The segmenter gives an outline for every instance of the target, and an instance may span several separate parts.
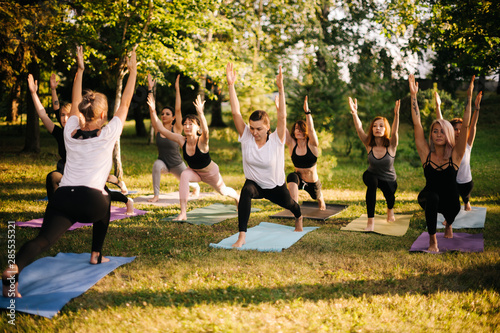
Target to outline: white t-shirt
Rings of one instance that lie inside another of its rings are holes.
[[[472,181],[472,178],[470,164],[471,148],[469,144],[467,143],[465,152],[463,157],[458,171],[456,181],[457,179],[457,183],[462,184],[468,183],[468,182]]]
[[[68,120],[64,129],[64,139],[67,155],[64,171],[60,186],[84,186],[104,191],[104,187],[108,176],[112,166],[112,154],[115,143],[121,134],[123,128],[121,120],[117,117],[113,117],[107,126],[103,127],[99,136],[93,138],[83,139],[76,139],[72,138],[72,133],[76,130],[80,128],[79,121],[77,116],[72,116]]]
[[[242,136],[237,140],[241,143],[242,149],[243,169],[246,178],[255,182],[263,189],[271,189],[277,186],[282,186],[285,182],[285,173],[284,168],[285,160],[284,156],[285,146],[285,141],[281,142],[276,131],[270,134],[268,140],[263,147],[258,148],[254,138],[250,131],[248,125],[246,125]]]

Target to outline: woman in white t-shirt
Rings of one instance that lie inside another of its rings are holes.
[[[279,93],[279,108],[277,114],[278,121],[276,130],[271,133],[269,116],[265,111],[259,110],[253,112],[250,116],[248,126],[244,121],[240,112],[240,108],[234,85],[236,80],[236,74],[233,68],[233,63],[228,63],[226,70],[232,114],[242,148],[243,168],[246,180],[241,192],[238,207],[239,237],[233,247],[240,247],[245,244],[247,227],[251,209],[251,200],[265,198],[292,212],[295,217],[295,231],[303,231],[302,218],[300,207],[292,198],[285,182],[284,155],[286,136],[286,110],[282,71],[280,66],[276,81]]]
[[[3,288],[3,295],[7,297],[20,297],[17,281],[19,273],[42,252],[48,249],[76,222],[93,223],[93,236],[90,263],[95,265],[110,260],[101,256],[102,247],[107,232],[110,216],[110,198],[104,188],[108,176],[112,166],[112,153],[114,145],[122,131],[134,90],[137,73],[136,56],[133,50],[128,61],[129,77],[118,109],[109,124],[102,128],[107,118],[108,105],[106,97],[100,93],[89,91],[82,97],[82,78],[84,70],[83,50],[80,45],[77,49],[77,63],[78,67],[73,86],[71,111],[64,130],[64,138],[67,154],[64,174],[58,188],[47,205],[42,226],[38,236],[22,246],[16,256],[16,263],[4,271],[2,276]],[[14,283],[15,289],[9,287]]]
[[[470,125],[468,131],[467,144],[465,153],[460,164],[456,179],[459,193],[463,201],[465,211],[469,211],[472,209],[469,201],[471,192],[474,184],[472,178],[470,163],[471,152],[475,138],[478,118],[479,116],[480,104],[482,97],[482,92],[479,92],[475,100],[475,109],[471,119]],[[455,130],[455,138],[457,141],[461,131],[463,121],[462,118],[455,118],[449,121]],[[443,119],[440,106],[441,106],[441,100],[437,91],[435,92],[436,110],[436,115],[437,119]]]

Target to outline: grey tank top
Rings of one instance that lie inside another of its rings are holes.
[[[386,153],[382,158],[378,159],[373,155],[373,148],[368,154],[368,160],[369,164],[368,171],[376,175],[379,180],[388,181],[396,181],[396,177],[397,178],[394,166],[394,161],[395,157],[391,156],[387,148]]]
[[[168,168],[171,168],[177,166],[183,162],[182,158],[179,151],[179,146],[177,143],[166,138],[161,137],[160,133],[158,131],[156,138],[156,142],[158,149],[158,158],[164,162]]]

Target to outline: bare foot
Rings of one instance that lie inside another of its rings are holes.
[[[367,223],[367,227],[363,230],[368,231],[374,231],[374,217],[370,218],[368,218]]]
[[[436,234],[432,234],[434,235],[429,235],[429,244],[428,251],[434,253],[439,253],[439,251],[437,241]]]
[[[295,232],[302,232],[303,230],[303,216],[298,217],[300,218],[295,218]]]
[[[466,202],[468,203],[464,205],[464,210],[467,211],[471,211],[472,209],[470,203],[471,202]]]
[[[191,196],[195,198],[198,198],[200,194],[200,187],[196,187],[191,193]]]
[[[155,195],[153,198],[149,199],[148,198],[148,202],[150,202],[154,203],[159,201],[159,196]]]
[[[134,208],[134,203],[133,199],[129,198],[126,204],[127,208],[126,214],[129,215],[135,215]]]
[[[15,275],[18,274],[18,268],[16,264],[12,265],[2,273],[2,293],[4,297],[14,298],[20,298],[22,297],[18,290],[19,285],[18,282],[14,282],[15,280]],[[3,284],[4,281],[8,281],[7,285]]]
[[[326,210],[326,206],[325,202],[323,198],[319,198],[321,199],[318,199],[318,206],[320,210]]]
[[[183,221],[187,220],[187,215],[186,213],[183,213],[179,214],[175,219],[174,217],[173,221]]]
[[[444,237],[447,238],[453,238],[453,234],[452,225],[447,223],[445,224],[445,228]]]
[[[99,257],[100,253],[95,251],[92,251],[91,256],[90,263],[93,264],[99,264]],[[110,260],[110,259],[103,257],[101,257],[101,263],[109,262]]]
[[[392,209],[387,209],[387,222],[393,222],[397,219],[395,219],[394,210]]]
[[[238,248],[245,244],[246,244],[246,232],[240,232],[238,238],[238,240],[231,246]]]

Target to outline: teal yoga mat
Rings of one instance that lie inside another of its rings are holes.
[[[235,205],[228,205],[217,203],[206,207],[196,208],[191,211],[187,212],[187,220],[179,221],[173,221],[173,219],[177,217],[177,215],[164,218],[162,221],[179,222],[184,222],[197,225],[212,225],[223,221],[227,219],[234,218],[238,216],[237,210]],[[252,213],[261,210],[256,208],[252,208]]]
[[[295,227],[266,222],[262,222],[258,225],[247,230],[246,237],[246,244],[241,247],[236,249],[241,250],[257,250],[263,252],[279,252],[290,247],[305,235],[305,234],[318,228],[319,227],[304,227],[304,232],[294,232]],[[216,244],[212,243],[210,245],[211,247],[225,249],[234,249],[232,246],[238,239],[238,232]]]
[[[37,260],[26,267],[19,275],[19,291],[23,298],[13,298],[15,311],[38,315],[51,318],[55,315],[72,299],[84,293],[105,276],[120,266],[133,261],[136,257],[119,257],[105,256],[111,261],[96,265],[89,264],[90,253],[59,253],[54,257],[45,257]],[[11,298],[0,296],[0,308],[11,310]]]

